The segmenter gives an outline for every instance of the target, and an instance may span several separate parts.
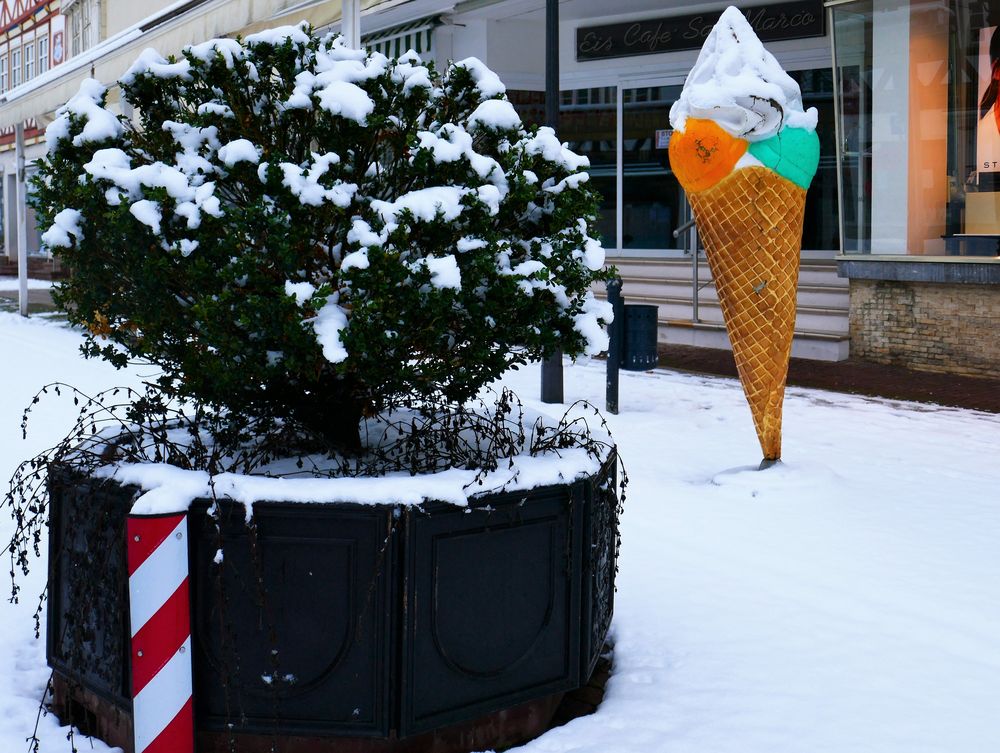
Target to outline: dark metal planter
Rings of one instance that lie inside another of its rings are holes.
[[[189,516],[195,716],[200,750],[224,750],[232,738],[240,751],[276,744],[276,750],[437,751],[505,747],[543,732],[562,693],[585,685],[596,663],[611,620],[618,538],[614,458],[595,477],[570,484],[479,498],[467,509],[432,502],[419,508],[344,504],[256,504],[253,530],[245,526],[243,505],[220,502],[220,525],[208,514],[209,500],[196,501]],[[56,673],[56,707],[115,744],[130,749],[129,653],[123,528],[136,488],[73,477],[63,469],[51,469],[50,596],[47,655]],[[220,547],[224,558],[221,566],[213,562]]]

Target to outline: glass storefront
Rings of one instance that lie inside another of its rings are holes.
[[[576,152],[590,159],[590,183],[602,196],[598,226],[604,248],[616,248],[617,196],[617,138],[616,133],[617,111],[617,87],[596,87],[592,88],[564,91],[561,95],[559,136]]]
[[[639,85],[627,82],[621,85],[569,90],[561,92],[560,137],[575,151],[590,158],[591,185],[602,194],[599,228],[606,249],[653,256],[676,256],[682,254],[684,238],[674,239],[673,232],[690,216],[685,197],[670,169],[666,144],[669,137],[669,109],[681,91],[681,84],[656,83]],[[839,239],[832,69],[822,68],[791,72],[801,88],[805,105],[818,107],[822,155],[819,170],[807,194],[803,249],[834,252],[839,246]],[[544,98],[533,92],[511,91],[507,93],[526,123],[539,123],[544,115]],[[620,188],[618,178],[619,149],[622,171]]]
[[[930,3],[905,0],[865,0],[831,6],[839,109],[842,218],[845,253],[941,255],[997,255],[1000,230],[1000,0],[942,0]]]
[[[623,166],[622,205],[622,249],[664,250],[681,248],[683,239],[674,239],[672,233],[683,221],[683,192],[671,173],[665,140],[669,125],[668,118],[669,108],[680,93],[681,86],[644,86],[623,88],[622,95],[623,132],[622,137]]]

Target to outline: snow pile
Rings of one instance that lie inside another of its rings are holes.
[[[566,450],[559,456],[519,457],[503,469],[484,475],[472,470],[451,469],[432,474],[412,476],[406,472],[381,477],[289,478],[223,473],[211,477],[203,471],[190,471],[164,464],[124,464],[106,467],[97,472],[98,477],[112,478],[121,483],[137,486],[144,491],[133,502],[132,513],[148,515],[185,511],[197,499],[228,499],[245,505],[248,521],[252,518],[254,505],[259,502],[283,502],[308,504],[343,503],[417,506],[433,500],[465,507],[481,488],[514,491],[567,482],[596,473],[600,464],[583,449]]]
[[[19,290],[19,278],[15,277],[0,276],[0,291],[15,291]],[[48,280],[42,279],[28,278],[27,282],[29,290],[50,289],[58,283]]]
[[[61,211],[54,217],[52,225],[41,236],[42,243],[48,248],[69,247],[72,242],[70,236],[77,239],[82,237],[81,225],[84,220],[79,210],[67,208]]]
[[[101,105],[107,88],[94,79],[85,79],[81,84],[79,92],[57,111],[55,119],[46,127],[46,137],[50,155],[60,142],[69,138],[72,119],[84,122],[83,129],[71,139],[74,147],[90,143],[98,143],[120,137],[123,129],[116,116]]]
[[[475,496],[565,483],[597,473],[614,445],[604,428],[588,424],[601,419],[584,405],[573,406],[560,421],[536,410],[525,410],[511,393],[505,393],[495,402],[491,399],[456,408],[401,409],[362,421],[362,454],[356,458],[322,455],[273,459],[253,469],[252,473],[225,471],[211,475],[203,470],[188,470],[161,461],[162,445],[146,442],[138,449],[133,442],[147,431],[135,424],[109,425],[71,448],[59,461],[77,465],[90,475],[140,487],[131,511],[135,514],[152,515],[185,511],[197,499],[228,499],[244,504],[248,521],[257,502],[286,502],[307,504],[348,503],[371,505],[411,506],[433,501],[465,507]],[[195,456],[190,428],[178,426],[161,431],[172,452]],[[212,436],[202,429],[198,443],[211,447]],[[399,465],[424,467],[424,472],[399,469]],[[476,457],[472,467],[455,466]],[[325,312],[337,310],[335,304],[328,303]],[[92,468],[96,457],[102,464]],[[493,463],[484,468],[480,461]]]

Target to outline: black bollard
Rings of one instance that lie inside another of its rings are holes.
[[[607,283],[607,300],[612,305],[614,318],[609,327],[609,345],[607,359],[606,404],[607,411],[613,414],[619,414],[619,373],[622,357],[622,343],[624,331],[624,306],[621,294],[622,282],[621,278],[614,278]]]

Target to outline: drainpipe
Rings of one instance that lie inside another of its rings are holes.
[[[545,123],[558,133],[559,123],[559,41],[558,0],[546,0],[545,77]],[[545,403],[562,403],[564,399],[563,379],[562,352],[560,348],[541,363],[541,400]]]

